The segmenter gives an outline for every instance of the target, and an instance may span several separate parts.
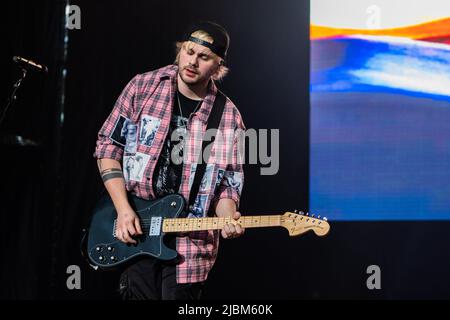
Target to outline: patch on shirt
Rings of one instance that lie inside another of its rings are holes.
[[[180,115],[173,114],[171,120],[171,124],[176,127],[179,128],[187,128],[188,118],[179,116]]]
[[[123,156],[123,167],[124,177],[127,182],[131,180],[134,181],[142,182],[144,172],[150,158],[150,156],[142,153],[137,153],[132,156]]]
[[[152,146],[154,140],[158,129],[160,125],[161,120],[155,117],[154,117],[146,115],[141,118],[141,123],[139,136],[139,140],[141,144],[148,146]]]
[[[211,187],[214,169],[214,164],[208,164],[205,170],[204,175],[200,184],[199,191],[207,191]],[[189,189],[191,189],[195,175],[197,164],[192,164],[191,169],[189,180]]]
[[[224,183],[226,186],[234,188],[238,194],[239,195],[241,195],[242,187],[243,187],[242,178],[242,173],[234,171],[225,171],[223,178],[224,179]]]
[[[123,150],[127,153],[134,153],[136,152],[138,133],[137,125],[129,119],[119,115],[119,117],[109,138],[115,143],[126,148]]]
[[[222,181],[224,174],[225,170],[221,169],[218,169],[217,176],[216,174],[215,186],[215,190],[219,187]]]
[[[188,217],[200,217],[204,216],[205,208],[206,208],[206,204],[208,197],[208,195],[198,195],[193,206],[190,206]]]

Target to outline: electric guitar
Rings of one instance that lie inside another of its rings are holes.
[[[177,257],[177,251],[169,247],[167,241],[171,233],[173,235],[178,232],[184,232],[222,229],[226,223],[239,224],[245,228],[273,227],[280,226],[286,228],[291,236],[298,236],[312,229],[317,236],[325,236],[329,231],[330,227],[326,219],[322,219],[300,213],[287,212],[281,215],[243,216],[237,221],[230,217],[224,218],[215,217],[193,218],[179,218],[184,214],[185,202],[183,196],[175,193],[156,200],[144,200],[133,195],[129,195],[129,201],[139,218],[143,235],[136,238],[138,244],[126,244],[118,240],[115,235],[117,214],[112,201],[106,193],[94,210],[87,236],[86,253],[95,269],[101,268],[106,269],[116,267],[138,256],[147,255],[163,260],[171,260]]]

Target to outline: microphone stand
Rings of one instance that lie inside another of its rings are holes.
[[[11,96],[6,105],[1,111],[0,114],[0,127],[1,127],[8,109],[12,106],[13,106],[17,99],[17,98],[16,94],[27,74],[27,70],[24,68],[22,68],[22,74],[20,78],[15,82]]]

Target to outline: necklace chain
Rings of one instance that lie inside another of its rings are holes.
[[[177,95],[178,105],[181,118],[181,120],[183,123],[183,127],[185,127],[186,129],[187,123],[184,119],[185,119],[182,110],[179,96],[179,92],[178,89],[176,93]],[[196,112],[199,106],[202,101],[203,100],[199,100],[194,110],[191,114]]]

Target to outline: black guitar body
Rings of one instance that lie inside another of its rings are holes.
[[[129,202],[139,217],[143,235],[136,238],[137,244],[133,245],[124,243],[115,238],[115,229],[117,216],[115,208],[109,196],[105,195],[98,203],[94,211],[88,232],[87,245],[86,251],[90,261],[96,266],[100,268],[109,268],[116,267],[136,257],[147,255],[163,260],[171,260],[177,258],[177,253],[175,249],[168,246],[169,237],[165,237],[163,230],[163,222],[165,218],[177,218],[182,216],[184,211],[185,203],[183,196],[176,194],[172,194],[156,200],[145,200],[132,195],[129,196]]]

